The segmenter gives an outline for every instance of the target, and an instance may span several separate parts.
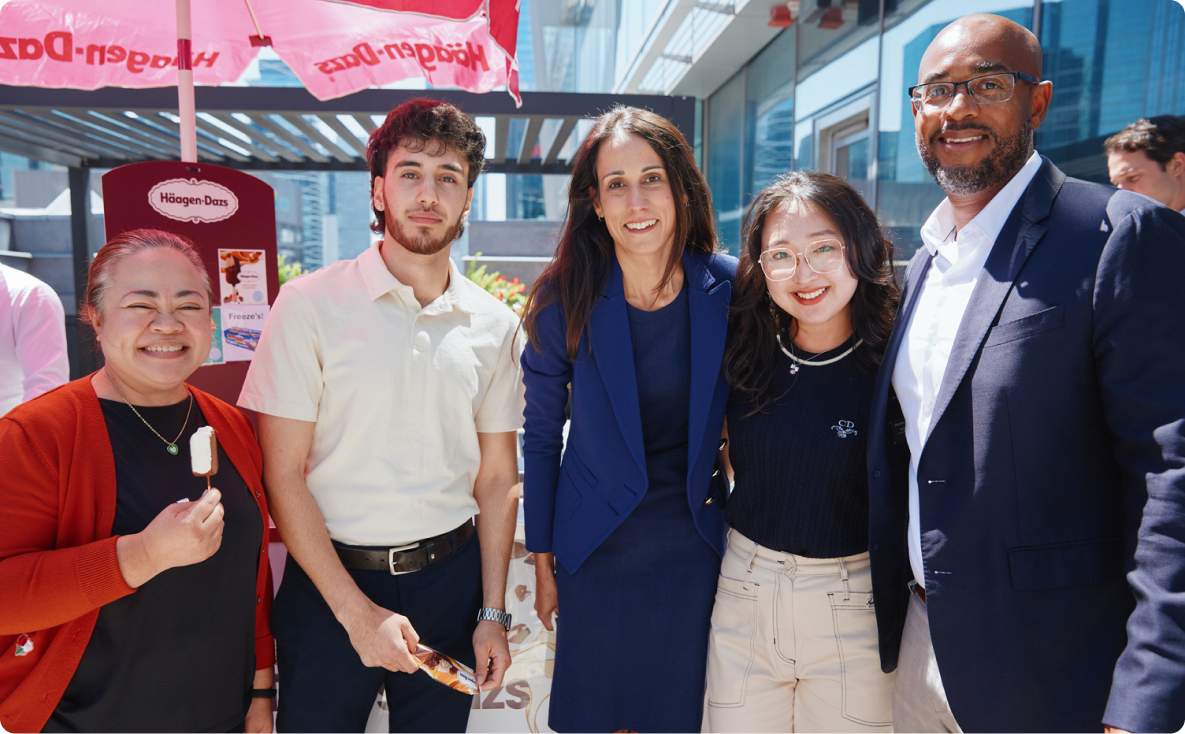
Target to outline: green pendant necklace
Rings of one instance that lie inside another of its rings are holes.
[[[176,456],[180,452],[177,443],[185,432],[191,413],[194,400],[192,392],[187,391],[189,395],[189,404],[185,420],[181,430],[175,439],[171,442],[164,438],[136,409],[122,394],[110,376],[104,368],[104,374],[107,379],[119,397],[148,428],[166,444],[166,449],[170,454]]]

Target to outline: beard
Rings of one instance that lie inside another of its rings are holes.
[[[411,226],[412,231],[418,229],[420,233],[413,233],[403,228],[388,206],[383,212],[386,231],[391,234],[392,238],[405,249],[415,254],[424,255],[432,255],[438,253],[460,237],[464,230],[464,216],[459,216],[456,222],[440,238],[433,238],[425,232],[426,228]]]
[[[949,194],[965,195],[1004,186],[1032,155],[1032,127],[1027,119],[1018,132],[1006,137],[1001,137],[988,128],[975,125],[948,127],[931,135],[929,141],[924,141],[919,134],[915,134],[915,142],[919,155],[927,170],[935,179],[942,189]],[[938,134],[959,130],[975,130],[986,134],[994,144],[990,152],[976,164],[968,166],[942,166],[934,149]]]

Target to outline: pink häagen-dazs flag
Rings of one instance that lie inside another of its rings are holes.
[[[150,3],[121,0],[62,0],[54,2],[11,1],[0,7],[0,84],[93,89],[105,86],[136,87],[174,86],[177,82],[177,47],[175,20],[171,2],[160,0]],[[227,7],[224,15],[194,18],[193,68],[195,83],[211,85],[237,80],[257,53],[244,36],[253,25],[241,1],[238,9]],[[243,37],[243,43],[225,44],[226,37]]]
[[[253,19],[243,0],[203,0],[192,4],[192,42],[194,79],[197,84],[212,85],[238,80],[258,51],[251,37],[267,36],[273,48],[315,97],[327,99],[409,78],[424,77],[435,87],[456,87],[481,93],[506,84],[517,99],[517,69],[491,35],[491,21],[481,12],[486,6],[478,0],[449,0],[419,3],[425,7],[462,11],[466,2],[474,12],[450,17],[402,12],[385,12],[349,4],[319,0],[252,0]],[[0,84],[93,89],[104,86],[155,87],[177,84],[177,48],[173,3],[166,0],[12,0],[0,7]],[[500,19],[497,25],[505,37],[510,19]],[[511,34],[509,54],[514,54]]]

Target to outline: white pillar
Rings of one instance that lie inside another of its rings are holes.
[[[190,0],[175,0],[178,53],[178,95],[180,126],[181,160],[185,162],[197,162],[196,134],[196,114],[194,94],[191,45]]]

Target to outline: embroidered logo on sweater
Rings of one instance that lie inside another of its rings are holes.
[[[832,430],[835,430],[840,438],[846,438],[850,435],[858,435],[858,431],[854,429],[854,421],[840,420],[837,425],[831,426]]]
[[[27,634],[22,634],[17,639],[16,644],[15,655],[18,657],[24,656],[30,653],[34,649],[34,645],[29,635]]]

